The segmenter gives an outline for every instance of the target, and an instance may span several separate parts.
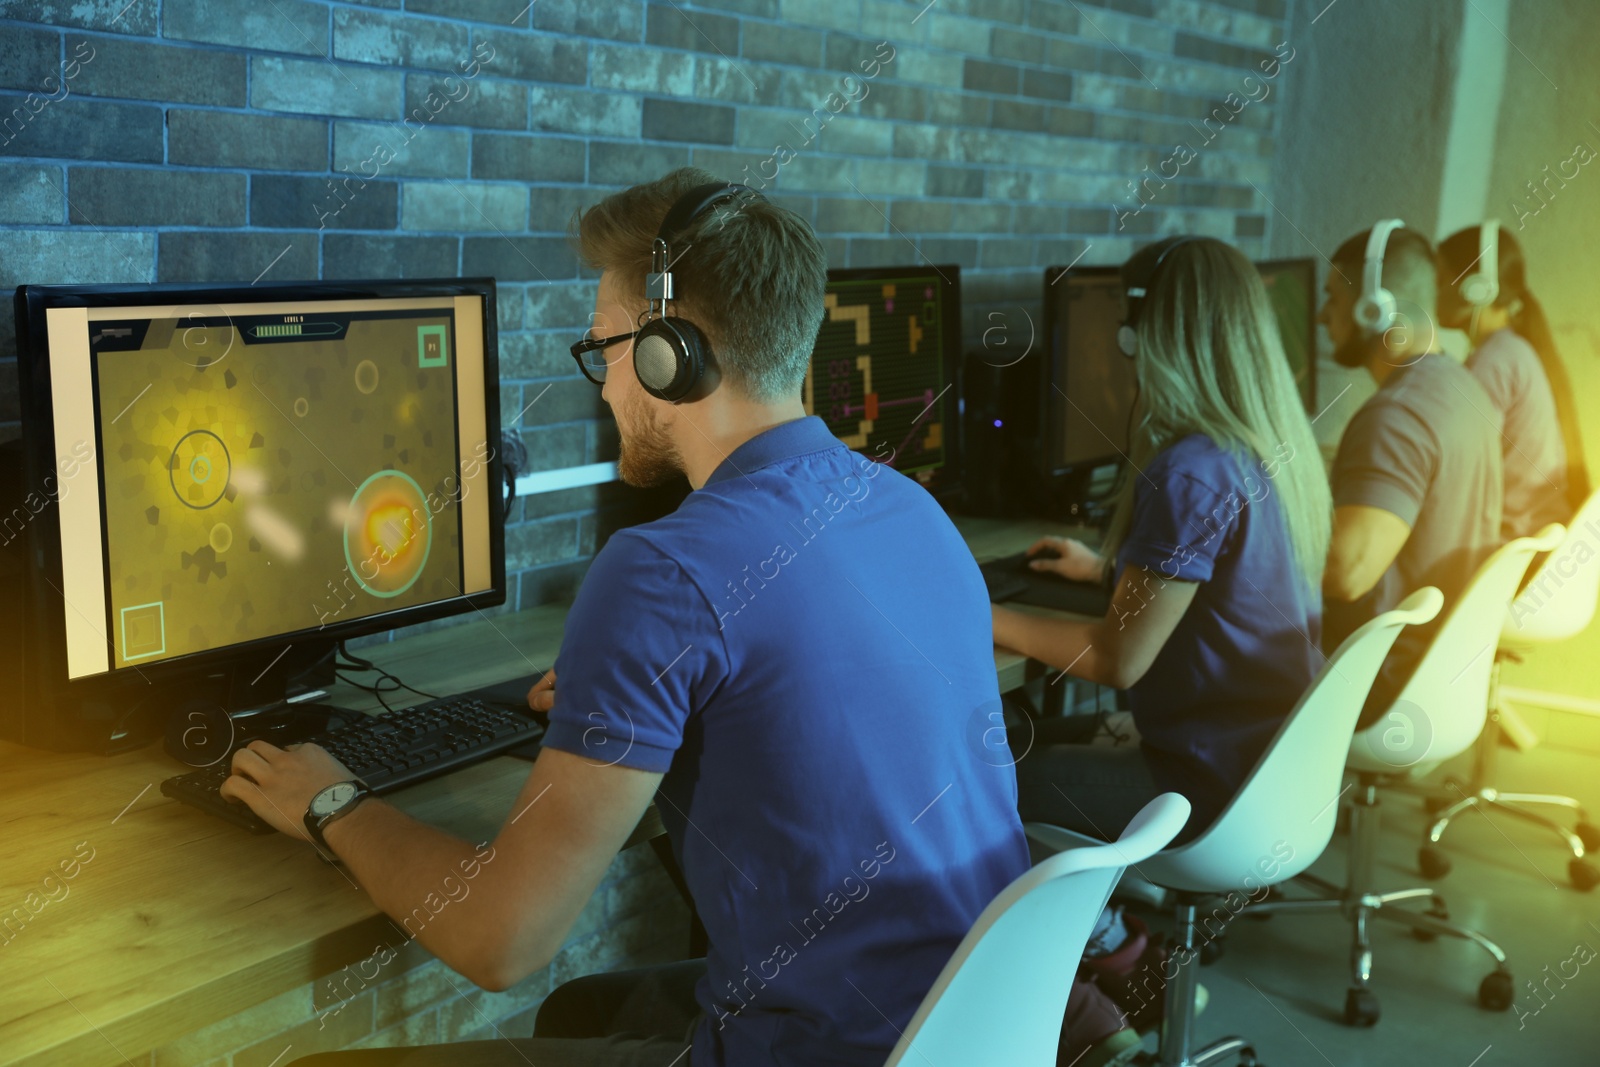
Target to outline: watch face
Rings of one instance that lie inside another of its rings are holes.
[[[317,815],[328,814],[340,808],[355,795],[356,785],[352,782],[341,782],[326,788],[313,799],[312,806],[313,813]]]

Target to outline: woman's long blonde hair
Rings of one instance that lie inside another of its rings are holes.
[[[1136,325],[1138,344],[1136,367],[1141,391],[1130,445],[1132,463],[1138,469],[1184,436],[1200,432],[1220,446],[1256,460],[1254,474],[1277,493],[1298,568],[1312,590],[1319,590],[1330,538],[1332,506],[1330,488],[1315,439],[1285,356],[1273,308],[1257,270],[1241,252],[1217,239],[1193,238],[1171,246],[1155,277],[1149,280]],[[1130,528],[1138,474],[1128,478],[1117,501],[1103,551],[1109,566]],[[1164,246],[1158,243],[1136,253],[1123,267],[1124,281],[1146,277]]]

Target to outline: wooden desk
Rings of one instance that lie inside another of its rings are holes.
[[[157,745],[112,757],[56,754],[0,742],[6,858],[0,877],[0,925],[19,908],[22,926],[0,927],[0,1067],[106,1067],[126,1063],[119,1049],[136,1055],[365,958],[393,929],[363,890],[296,840],[254,836],[161,795],[159,782],[183,770]],[[550,666],[559,648],[566,608],[548,606],[418,634],[361,653],[432,693],[461,692]],[[421,820],[478,843],[495,837],[528,773],[527,761],[500,757],[390,795],[389,801]],[[1020,551],[1050,525],[961,518],[956,522],[980,561]],[[1045,668],[1009,650],[994,650],[1002,691],[1042,674]],[[331,701],[362,710],[377,706],[369,694],[341,685]],[[646,819],[633,841],[661,832],[658,821]],[[63,881],[58,864],[78,858],[76,876]]]

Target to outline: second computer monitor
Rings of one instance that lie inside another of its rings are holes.
[[[961,341],[959,266],[835,269],[829,270],[824,317],[804,385],[805,410],[822,418],[833,433],[851,447],[916,478],[933,490],[953,484],[958,426],[955,369]]]
[[[1045,279],[1045,331],[1049,341],[1049,381],[1043,393],[1046,461],[1051,472],[1077,470],[1120,461],[1128,450],[1130,416],[1137,390],[1135,361],[1122,355],[1115,338],[1124,313],[1124,292],[1119,268],[1107,266],[1047,268]],[[1277,316],[1285,355],[1308,414],[1315,406],[1314,294],[1315,273],[1313,260],[1268,261],[1257,265]]]

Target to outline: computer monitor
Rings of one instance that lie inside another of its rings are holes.
[[[1119,268],[1107,266],[1048,267],[1045,277],[1044,332],[1049,341],[1048,380],[1042,394],[1046,470],[1056,475],[1100,469],[1121,462],[1128,449],[1130,416],[1137,389],[1135,361],[1122,355],[1115,338],[1124,313],[1124,294]],[[1315,273],[1313,260],[1268,261],[1257,265],[1275,310],[1286,356],[1308,414],[1315,411],[1314,311]]]
[[[806,412],[822,417],[832,432],[851,447],[917,479],[938,495],[956,488],[959,463],[959,392],[955,385],[961,337],[959,266],[920,266],[829,270],[825,312],[803,388]]]
[[[1257,266],[1277,315],[1283,348],[1308,415],[1316,415],[1316,349],[1315,344],[1317,291],[1315,259],[1303,258],[1259,262]]]
[[[489,279],[311,283],[230,288],[24,286],[17,291],[25,478],[48,499],[27,530],[38,567],[29,599],[33,696],[46,703],[117,702],[117,694],[217,670],[235,674],[231,699],[272,698],[285,684],[276,668],[344,639],[503,603],[505,592],[494,283]]]

